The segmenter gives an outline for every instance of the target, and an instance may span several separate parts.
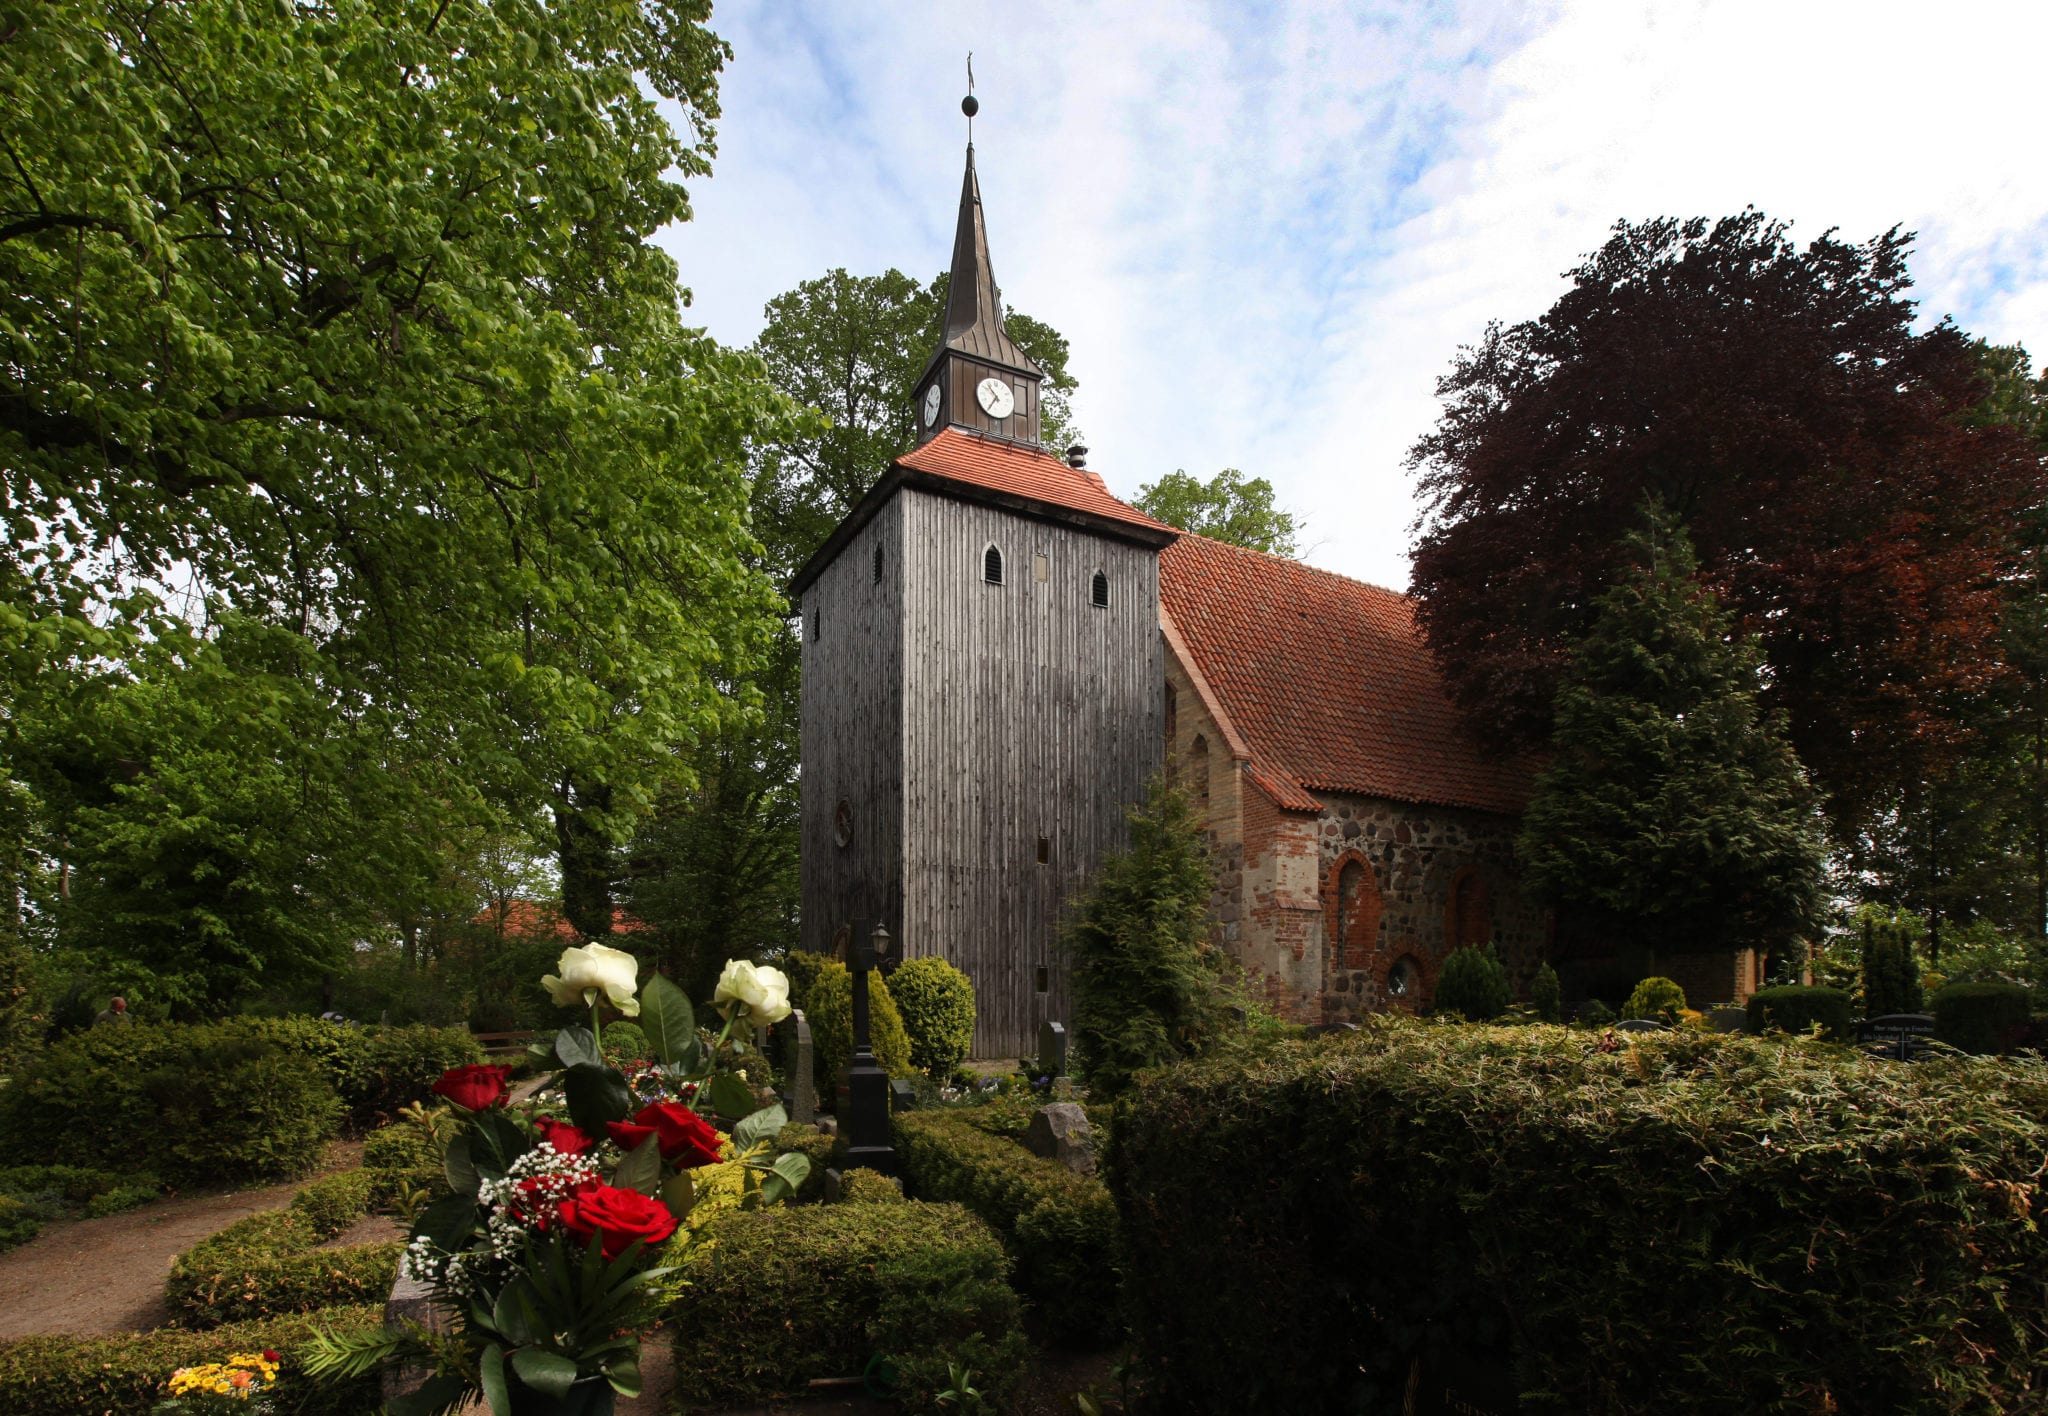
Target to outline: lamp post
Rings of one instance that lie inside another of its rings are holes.
[[[891,941],[885,927],[878,923],[872,934],[856,945],[852,962],[852,1015],[854,1050],[848,1076],[846,1131],[846,1163],[849,1168],[863,1166],[893,1175],[896,1163],[889,1126],[890,1090],[888,1077],[875,1061],[871,1040],[868,971],[889,955]]]

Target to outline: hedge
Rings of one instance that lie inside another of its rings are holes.
[[[877,1353],[892,1376],[905,1412],[934,1412],[936,1394],[948,1385],[948,1363],[966,1366],[999,1409],[1020,1378],[1027,1347],[1018,1329],[1018,1301],[1005,1280],[1007,1264],[1001,1244],[983,1223],[959,1206],[907,1203],[784,1207],[728,1214],[711,1222],[685,1266],[685,1282],[668,1316],[675,1343],[676,1398],[684,1412],[764,1401],[780,1394],[801,1394],[813,1378],[860,1376]]]
[[[1316,1411],[1397,1408],[1410,1377],[1472,1379],[1494,1366],[1523,1411],[1706,1413],[2039,1411],[2048,1359],[2048,1235],[2039,1228],[2041,1155],[2048,1151],[2048,1063],[1951,1057],[1899,1068],[1849,1050],[1730,1035],[1653,1034],[1603,1053],[1603,1039],[1554,1027],[1446,1029],[1376,1018],[1354,1036],[1180,1068],[1151,1080],[1118,1119],[1108,1164],[1126,1236],[1126,1297],[1139,1358],[1165,1409]]]
[[[1851,995],[1844,990],[1820,986],[1786,985],[1759,990],[1747,1000],[1748,1030],[1754,1034],[1775,1030],[1794,1035],[1805,1035],[1819,1022],[1823,1040],[1847,1043],[1854,1040],[1854,1007]]]
[[[1961,982],[1949,984],[1935,994],[1932,1005],[1937,1038],[1970,1053],[2003,1053],[2031,1044],[2033,991],[2021,985],[1998,982]]]
[[[302,1015],[276,1018],[239,1017],[225,1025],[270,1040],[286,1051],[313,1060],[323,1067],[353,1126],[360,1130],[391,1116],[409,1104],[429,1100],[431,1084],[450,1068],[487,1061],[485,1051],[466,1028],[419,1025],[384,1027],[332,1022]]]
[[[1076,1175],[1057,1162],[1033,1154],[1016,1141],[990,1134],[975,1123],[976,1107],[899,1113],[893,1121],[894,1143],[907,1192],[918,1199],[961,1203],[991,1225],[1003,1238],[1016,1263],[1018,1287],[1035,1300],[1052,1330],[1069,1341],[1113,1338],[1118,1328],[1118,1222],[1112,1197],[1100,1179]]]
[[[336,1308],[316,1315],[265,1319],[197,1332],[168,1328],[149,1333],[87,1338],[37,1335],[0,1346],[0,1409],[12,1416],[146,1416],[166,1395],[164,1384],[176,1368],[218,1360],[236,1351],[279,1350],[287,1359],[271,1398],[275,1416],[355,1416],[380,1409],[381,1393],[376,1374],[352,1381],[313,1383],[298,1373],[291,1357],[315,1326],[344,1334],[380,1329],[383,1317],[380,1305]]]
[[[370,1207],[380,1209],[391,1208],[418,1194],[430,1201],[448,1193],[443,1146],[429,1127],[448,1113],[445,1107],[428,1113],[426,1126],[406,1117],[374,1131],[365,1138],[362,1156],[363,1166],[370,1176]]]
[[[0,1168],[0,1251],[33,1240],[44,1222],[82,1212],[87,1217],[99,1217],[137,1207],[156,1199],[160,1187],[154,1175],[140,1174],[123,1175],[95,1168],[60,1165],[30,1165]]]
[[[317,1246],[348,1228],[368,1211],[372,1178],[366,1170],[350,1170],[328,1175],[301,1190],[287,1208],[247,1216],[195,1245],[175,1259],[165,1286],[165,1301],[174,1321],[190,1327],[205,1327],[266,1316],[311,1312],[330,1306],[378,1302],[389,1292],[404,1245],[399,1240],[323,1250]]]
[[[795,1196],[800,1202],[815,1199],[821,1196],[825,1169],[837,1165],[841,1153],[839,1138],[819,1131],[814,1126],[791,1123],[777,1133],[775,1144],[777,1153],[797,1152],[806,1156],[810,1162],[809,1174]]]
[[[845,1171],[841,1183],[840,1202],[852,1204],[899,1204],[907,1202],[897,1182],[879,1172],[866,1167],[857,1167]]]
[[[888,985],[908,1035],[911,1064],[940,1081],[949,1077],[968,1058],[972,1045],[976,1017],[974,988],[968,976],[950,962],[937,956],[923,956],[902,962],[889,977]]]
[[[342,1114],[328,1077],[320,1066],[238,1021],[216,1025],[137,1025],[86,1029],[53,1045],[28,1063],[0,1097],[0,1128],[14,1152],[60,1163],[114,1170],[150,1170],[172,1185],[236,1183],[303,1173],[317,1162],[325,1140],[335,1133]]]
[[[851,975],[844,965],[828,958],[815,972],[804,1008],[812,1031],[815,1078],[821,1097],[835,1096],[838,1072],[850,1063],[853,1046]],[[911,1064],[909,1038],[888,987],[878,970],[869,974],[871,1044],[877,1063],[892,1077],[911,1077],[915,1070]]]

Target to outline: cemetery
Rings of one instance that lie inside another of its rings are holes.
[[[1907,298],[1911,232],[1797,243],[1765,214],[1618,221],[1530,317],[1458,347],[1404,466],[1414,485],[1405,591],[1325,567],[1267,478],[1096,467],[1076,424],[1076,349],[996,284],[1005,184],[970,61],[942,189],[914,196],[953,238],[936,279],[830,271],[776,297],[744,349],[696,328],[672,236],[691,221],[735,55],[703,0],[246,6],[0,5],[0,511],[0,1416],[1168,1416],[1269,1411],[1337,1416],[2048,1414],[2048,375]],[[1257,348],[1220,324],[1151,352],[1196,421],[1203,339]]]

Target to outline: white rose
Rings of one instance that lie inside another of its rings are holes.
[[[593,1003],[598,993],[604,994],[618,1012],[629,1017],[639,1015],[640,1005],[636,997],[638,961],[631,954],[599,944],[565,948],[558,962],[559,976],[545,976],[541,981],[557,1004],[568,1007],[587,1006]]]
[[[779,1021],[790,1014],[788,979],[780,970],[743,960],[730,960],[720,975],[713,1001],[720,1005],[736,1002],[745,1009],[754,1023],[764,1025]]]

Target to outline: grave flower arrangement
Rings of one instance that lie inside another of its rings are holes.
[[[544,985],[559,1004],[590,1013],[531,1050],[550,1067],[568,1116],[524,1116],[507,1107],[507,1068],[457,1067],[433,1085],[461,1119],[444,1152],[449,1195],[424,1209],[413,1226],[401,1273],[421,1283],[452,1321],[448,1335],[419,1330],[316,1339],[305,1364],[311,1375],[357,1376],[388,1363],[417,1363],[433,1371],[414,1395],[389,1405],[392,1416],[432,1416],[480,1395],[496,1416],[609,1416],[617,1396],[640,1391],[638,1330],[655,1316],[665,1251],[688,1242],[707,1210],[775,1204],[794,1194],[809,1174],[803,1155],[774,1153],[774,1138],[787,1120],[780,1105],[760,1106],[740,1071],[754,1055],[755,1031],[788,1015],[787,982],[778,971],[735,960],[725,975],[746,981],[745,991],[719,986],[717,1032],[701,1027],[685,994],[660,973],[639,985],[634,957],[601,944],[568,948]],[[637,1018],[657,1062],[638,1092],[601,1054],[603,1010]]]
[[[268,1399],[282,1360],[278,1353],[267,1349],[259,1353],[235,1353],[221,1361],[176,1369],[165,1385],[170,1397],[154,1406],[152,1416],[201,1416],[205,1413],[234,1413],[238,1416],[261,1416],[274,1408]]]

